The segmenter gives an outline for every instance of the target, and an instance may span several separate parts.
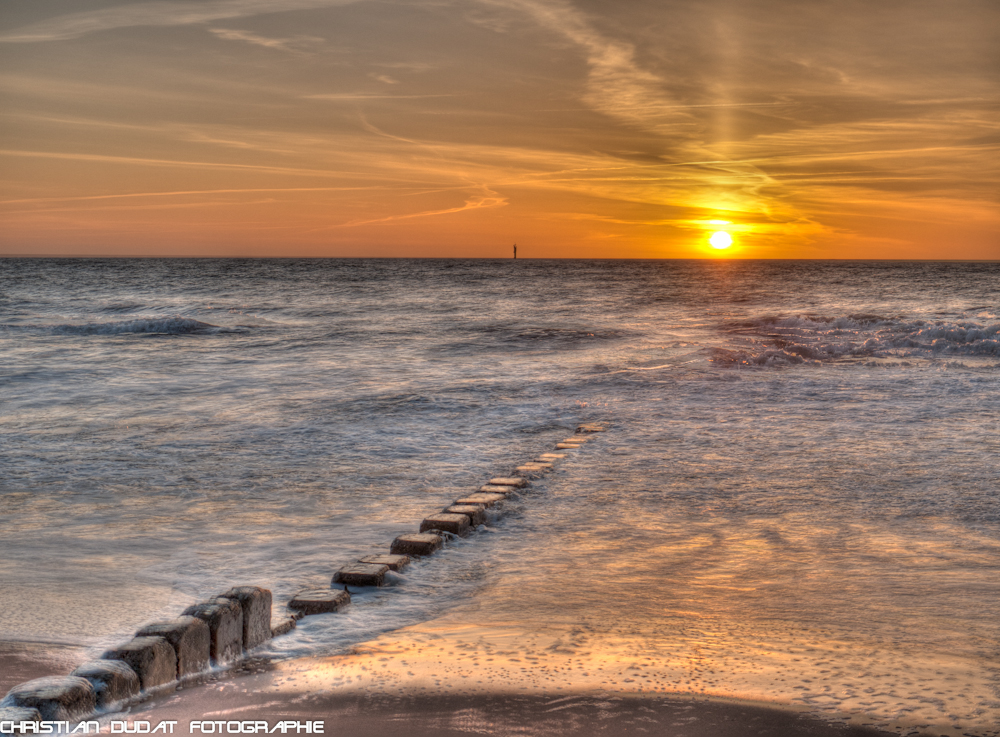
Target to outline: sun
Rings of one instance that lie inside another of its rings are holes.
[[[729,248],[733,242],[731,235],[727,232],[723,231],[717,231],[710,236],[709,242],[712,247],[719,250],[723,250]]]

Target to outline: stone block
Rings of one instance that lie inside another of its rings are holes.
[[[474,527],[486,523],[486,516],[483,507],[475,505],[454,505],[445,509],[444,512],[450,514],[460,514],[468,517],[470,526]]]
[[[403,570],[409,565],[410,561],[409,557],[405,555],[396,555],[389,554],[385,555],[377,555],[367,556],[359,560],[360,563],[365,563],[382,565],[386,565],[390,570],[398,572]]]
[[[460,536],[467,536],[471,531],[469,519],[466,515],[442,512],[428,516],[422,521],[420,527],[420,532],[440,531],[449,533]]]
[[[184,610],[182,614],[196,617],[204,621],[208,626],[210,634],[210,656],[213,663],[219,665],[237,660],[241,657],[243,649],[243,609],[239,602],[232,599],[218,597],[208,601],[193,605]]]
[[[59,676],[39,678],[16,685],[7,694],[0,704],[5,707],[19,707],[37,710],[43,721],[79,721],[93,714],[96,708],[96,698],[93,687],[88,680],[75,676]]]
[[[304,615],[309,615],[332,612],[336,612],[350,603],[351,597],[345,590],[321,589],[299,592],[288,604],[289,608],[300,612]]]
[[[267,641],[270,637],[270,622],[272,602],[272,596],[269,590],[254,586],[237,586],[222,594],[223,598],[233,599],[241,605],[243,612],[243,644],[244,650],[248,651]]]
[[[504,486],[522,488],[529,485],[525,479],[517,477],[500,477],[498,478],[492,478],[488,483],[495,486]]]
[[[280,618],[271,626],[271,634],[272,638],[280,636],[288,633],[295,629],[297,620],[295,616],[290,616],[286,617]]]
[[[177,661],[175,649],[165,638],[157,636],[137,637],[125,644],[104,653],[102,659],[119,660],[128,664],[139,677],[141,688],[147,690],[168,684],[176,680],[177,674]]]
[[[96,708],[105,711],[114,710],[127,703],[137,696],[141,690],[140,678],[127,663],[119,660],[99,660],[83,664],[74,670],[71,675],[86,679],[91,683],[96,697]]]
[[[516,472],[523,476],[530,477],[540,476],[552,469],[551,464],[531,463],[526,463],[516,468]]]
[[[455,501],[455,505],[475,505],[487,508],[492,508],[498,503],[506,499],[506,494],[490,493],[475,493],[459,499]]]
[[[506,496],[517,493],[519,491],[515,487],[505,486],[495,486],[487,484],[480,487],[475,493],[493,493],[502,494]]]
[[[207,623],[201,619],[190,615],[184,615],[169,621],[153,623],[145,626],[136,633],[136,637],[156,636],[163,637],[174,647],[177,660],[177,678],[182,679],[203,672],[209,668],[211,645],[211,634]]]
[[[575,431],[576,434],[591,433],[596,433],[605,431],[604,426],[596,423],[585,423],[578,426]]]
[[[42,721],[42,717],[38,709],[31,707],[21,707],[11,706],[9,707],[0,707],[0,723],[11,723],[5,728],[0,730],[0,737],[10,737],[23,734],[36,734],[39,729],[30,727],[23,730],[17,725],[22,723],[38,725]]]
[[[581,444],[561,442],[556,444],[556,449],[561,450],[574,450],[579,448]]]
[[[356,562],[343,567],[335,573],[332,582],[334,584],[340,584],[360,586],[383,586],[385,573],[389,570],[388,565]]]
[[[443,546],[442,536],[431,533],[412,533],[398,536],[391,544],[390,553],[412,556],[429,556]]]
[[[547,462],[551,463],[567,457],[567,454],[549,453],[542,453],[535,462]]]
[[[575,436],[562,440],[563,443],[579,444],[583,444],[589,442],[595,438],[584,435],[575,435]]]

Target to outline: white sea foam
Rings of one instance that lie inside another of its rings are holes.
[[[775,366],[817,363],[847,359],[883,358],[932,359],[941,356],[971,356],[1000,357],[1000,323],[985,323],[966,320],[952,322],[944,321],[909,320],[904,318],[874,315],[822,316],[811,315],[771,316],[753,319],[730,326],[730,332],[749,338],[748,344],[742,347],[721,347],[713,349],[712,360],[723,365]]]

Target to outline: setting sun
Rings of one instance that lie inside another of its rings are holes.
[[[710,237],[709,242],[713,248],[721,250],[729,248],[732,244],[732,238],[728,232],[722,231],[717,231]]]

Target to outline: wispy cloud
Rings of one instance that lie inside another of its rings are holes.
[[[300,53],[306,48],[323,42],[322,38],[311,36],[299,36],[288,38],[271,38],[258,35],[251,32],[237,29],[209,28],[210,32],[219,38],[232,41],[240,41],[272,49],[293,53]]]
[[[159,167],[254,171],[301,176],[330,177],[337,176],[335,172],[316,169],[218,162],[161,159],[108,155],[34,151],[26,150],[0,150],[0,156],[8,156],[26,158],[56,159],[60,160],[97,162]]]
[[[332,227],[350,227],[410,219],[453,214],[465,211],[507,206],[508,198],[484,187],[484,194],[468,198],[463,205],[452,208],[424,211],[367,220],[354,220]]]
[[[302,99],[334,101],[350,101],[374,99],[415,99],[434,98],[453,97],[454,95],[445,93],[441,94],[428,94],[404,95],[387,93],[383,94],[375,93],[349,92],[345,93],[326,93],[306,95]]]
[[[250,188],[166,191],[63,197],[28,198],[20,199],[0,200],[0,205],[15,204],[25,204],[59,202],[77,202],[140,198],[173,197],[224,194],[310,192],[334,192],[382,189],[381,187],[287,187],[283,188]]]
[[[362,0],[283,0],[279,3],[268,0],[207,0],[203,2],[169,2],[159,1],[137,3],[59,16],[0,35],[0,43],[24,43],[54,41],[75,38],[92,33],[135,26],[173,26],[197,24],[226,19],[289,11],[347,5]]]
[[[664,81],[637,63],[635,47],[630,43],[610,38],[596,29],[586,16],[565,0],[481,0],[484,4],[509,9],[526,15],[548,30],[564,37],[583,50],[590,68],[584,102],[593,109],[651,131],[664,133],[668,131],[666,127],[689,121],[684,106],[666,96]],[[669,132],[676,134],[676,128],[672,127]]]
[[[712,155],[699,133],[701,125],[694,106],[683,100],[674,99],[668,94],[666,81],[638,63],[635,45],[611,37],[596,28],[592,20],[566,0],[478,0],[483,4],[497,8],[504,8],[527,17],[549,32],[567,39],[583,52],[589,66],[583,103],[592,109],[637,129],[657,136],[662,145],[661,157],[678,160],[698,155]],[[723,159],[710,171],[693,172],[689,184],[689,197],[696,203],[714,201],[716,205],[754,212],[766,207],[760,194],[763,189],[776,186],[774,180],[749,162],[728,162]]]

